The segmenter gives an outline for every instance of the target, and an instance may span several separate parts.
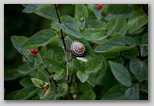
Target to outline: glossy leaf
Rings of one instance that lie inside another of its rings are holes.
[[[77,59],[83,62],[87,62],[89,60],[87,58],[81,57],[77,57]]]
[[[25,50],[21,49],[22,44],[24,44],[24,42],[25,42],[29,39],[27,37],[21,36],[17,36],[13,35],[15,36],[11,36],[11,40],[13,45],[19,52],[20,53],[22,54],[24,51],[30,52],[27,50]],[[22,52],[21,53],[21,51],[22,51]]]
[[[31,13],[35,11],[40,5],[41,4],[28,4],[22,12],[29,13]]]
[[[49,84],[47,82],[43,82],[43,81],[37,78],[31,78],[31,79],[33,83],[36,87],[41,88],[45,87]]]
[[[27,74],[33,71],[33,70],[30,69],[28,65],[29,64],[24,64],[20,66],[19,66],[17,70],[19,72],[22,74],[26,75]]]
[[[104,58],[102,57],[95,57],[97,58],[93,58],[87,61],[84,66],[85,72],[85,73],[89,73],[87,74],[91,73],[95,73],[101,68],[103,61],[104,63]]]
[[[53,19],[57,19],[56,9],[55,11],[54,6],[53,4],[28,4],[30,5],[26,6],[24,10],[23,11],[23,12],[28,13],[35,13],[40,16],[50,20]]]
[[[100,20],[92,20],[89,25],[90,28],[98,29],[102,29],[101,30],[106,27],[106,23]]]
[[[143,10],[139,10],[135,11],[129,18],[128,21],[127,26],[129,33],[135,32],[137,30],[142,27],[146,24],[147,24],[148,20],[148,16],[146,14]]]
[[[75,17],[79,26],[83,29],[85,27],[86,19],[88,16],[88,12],[87,7],[83,4],[76,4],[75,7]]]
[[[56,34],[50,29],[44,29],[46,30],[42,30],[36,33],[27,40],[22,46],[22,48],[29,48],[36,47],[45,46],[50,43],[52,42],[52,38],[54,38]]]
[[[97,76],[96,75],[92,73],[93,74],[89,74],[89,79],[88,77],[87,81],[91,86],[95,87],[96,79]]]
[[[77,71],[77,76],[82,83],[84,83],[89,77],[89,75],[88,74],[81,71]]]
[[[58,89],[57,87],[58,91],[58,96],[65,96],[67,94],[68,88],[67,84],[65,83],[61,83],[59,84],[58,85]]]
[[[107,36],[102,32],[95,32],[97,33],[93,33],[91,36],[91,41],[98,44],[101,44],[109,40],[108,39],[107,37],[109,36]]]
[[[100,30],[90,29],[86,29],[88,30],[85,30],[82,34],[85,39],[90,41],[94,43],[102,44],[103,42],[107,40],[107,36]]]
[[[113,30],[111,34],[115,34],[115,33],[118,34],[116,33],[123,35],[121,36],[125,36],[125,35],[127,31],[127,25],[126,18],[121,18],[117,20],[117,22],[116,26]],[[111,35],[111,36],[112,36],[113,35]]]
[[[129,46],[130,45],[136,44],[135,43],[134,39],[133,39],[129,37],[124,36],[120,36],[120,37],[113,38],[101,44],[95,48],[95,52],[101,53],[106,52],[118,52],[128,50],[133,48],[135,46]],[[129,45],[127,46],[125,45]]]
[[[118,4],[110,4],[108,7],[108,11],[107,9],[108,13],[113,14],[117,14],[115,15],[119,14],[123,15],[122,14],[124,15],[125,14],[130,14],[134,11],[133,10],[132,8],[127,5],[129,4],[122,4],[124,5]],[[113,10],[113,8],[114,8],[114,9]]]
[[[139,84],[138,83],[136,84],[132,87],[128,88],[125,92],[126,97],[130,100],[139,100]]]
[[[104,100],[125,100],[126,99],[125,92],[128,88],[120,84],[114,86],[110,89],[109,89],[101,99]]]
[[[78,28],[78,26],[74,19],[72,17],[68,16],[67,16],[63,18],[62,23],[59,23],[60,28],[66,33],[71,34],[69,35],[73,36],[77,38],[81,38],[81,36],[80,32]]]
[[[78,60],[74,59],[72,60],[74,68],[77,70],[83,71],[83,64]]]
[[[95,92],[92,90],[88,89],[87,92],[86,90],[82,96],[80,96],[80,100],[95,100],[96,96]]]
[[[124,51],[120,54],[126,58],[131,59],[132,59],[138,56],[138,49],[139,48],[135,47],[134,48],[127,50]]]
[[[117,24],[117,17],[113,17],[115,18],[110,19],[106,25],[107,35],[110,35],[115,28]]]
[[[10,93],[5,96],[4,100],[14,100],[14,98],[16,95],[20,90],[15,90],[17,91],[14,91]]]
[[[59,71],[61,72],[55,72],[54,76],[53,74],[53,79],[56,80],[58,80],[66,78],[66,72],[63,70]]]
[[[141,41],[141,43],[144,44],[148,44],[148,33],[146,33],[142,36]]]
[[[39,6],[34,12],[38,15],[45,18],[51,20],[52,19],[56,20],[54,19],[57,19],[57,16],[56,11],[53,4],[43,4],[39,5]]]
[[[101,19],[101,15],[102,17],[101,13],[102,15],[102,10],[104,9],[99,9],[98,10],[97,5],[93,5],[93,11],[97,19]]]
[[[31,80],[31,78],[27,78],[29,77],[25,78],[21,80],[20,81],[19,83],[24,87],[30,87],[34,86],[34,85]]]
[[[48,58],[46,59],[48,63],[48,67],[52,68],[55,72],[59,72],[65,69],[65,66],[59,61],[54,59],[50,59]]]
[[[53,58],[54,52],[53,50],[49,50],[45,52],[43,57],[46,58]]]
[[[141,61],[138,59],[132,59],[129,64],[130,71],[134,74],[137,79],[141,82],[147,78],[148,78],[148,65],[144,62],[146,61]]]
[[[88,12],[87,7],[83,4],[76,4],[75,7],[75,12],[76,18],[80,19],[81,18],[87,18],[88,16]]]
[[[48,82],[49,84],[49,80],[46,74],[42,71],[38,70],[37,73],[37,78],[43,81],[44,82]]]
[[[132,85],[132,81],[129,71],[122,65],[118,63],[109,61],[110,67],[112,72],[114,76],[119,82],[125,86],[129,87],[130,86]]]
[[[28,88],[24,88],[17,93],[15,97],[15,100],[25,100],[33,96],[38,92],[38,88],[26,87]]]

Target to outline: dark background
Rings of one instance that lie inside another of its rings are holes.
[[[19,82],[22,78],[23,76],[19,73],[17,71],[18,66],[19,66],[23,63],[22,60],[22,55],[18,53],[18,52],[13,46],[10,37],[13,35],[30,37],[31,36],[37,32],[43,29],[50,28],[50,20],[47,20],[33,13],[28,13],[30,14],[24,13],[21,11],[25,8],[20,4],[4,4],[4,83],[5,95],[11,92],[22,88]],[[64,4],[66,5],[59,5],[59,10],[61,15],[68,14],[72,16],[73,16],[74,12],[74,5],[70,5]]]

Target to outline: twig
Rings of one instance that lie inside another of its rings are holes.
[[[76,100],[78,100],[78,87],[77,86],[75,77],[73,75],[73,80],[75,85],[76,91]]]
[[[70,88],[68,80],[68,53],[65,41],[65,38],[63,34],[62,29],[60,29],[61,36],[60,39],[61,37],[63,47],[62,47],[64,51],[65,57],[66,73],[66,79],[65,79],[68,86],[68,88],[69,98],[72,99],[72,95],[70,91]],[[55,4],[54,6],[55,8],[58,20],[59,23],[61,24],[62,23],[58,12],[58,4]]]

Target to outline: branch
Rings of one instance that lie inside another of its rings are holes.
[[[68,53],[65,41],[65,38],[63,34],[62,29],[60,29],[61,37],[60,38],[62,42],[63,48],[62,49],[64,50],[65,58],[66,72],[66,79],[65,79],[68,86],[68,88],[69,98],[72,99],[73,98],[71,92],[70,93],[70,88],[68,80]],[[58,12],[58,4],[55,4],[54,7],[55,8],[58,20],[59,23],[61,24],[62,23]]]

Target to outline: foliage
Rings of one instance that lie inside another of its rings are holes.
[[[34,13],[46,19],[51,20],[50,28],[39,31],[30,37],[12,35],[11,40],[13,45],[23,57],[24,64],[18,67],[15,73],[19,73],[23,75],[20,83],[23,87],[23,89],[14,91],[7,95],[5,95],[5,100],[77,100],[139,100],[143,99],[146,100],[148,96],[148,24],[147,5],[143,4],[139,5],[131,4],[127,5],[123,4],[103,4],[103,9],[97,9],[96,4],[75,4],[74,7],[75,11],[74,16],[66,15],[61,15],[57,5],[49,4],[31,4],[27,5],[22,5],[25,7],[23,12],[28,13]],[[75,57],[70,51],[70,46],[73,41],[80,41],[86,46],[86,54],[81,57]],[[31,54],[29,50],[34,47],[38,52],[35,54]],[[43,92],[44,88],[48,88],[47,92]],[[5,78],[9,78],[9,76],[5,76]]]

